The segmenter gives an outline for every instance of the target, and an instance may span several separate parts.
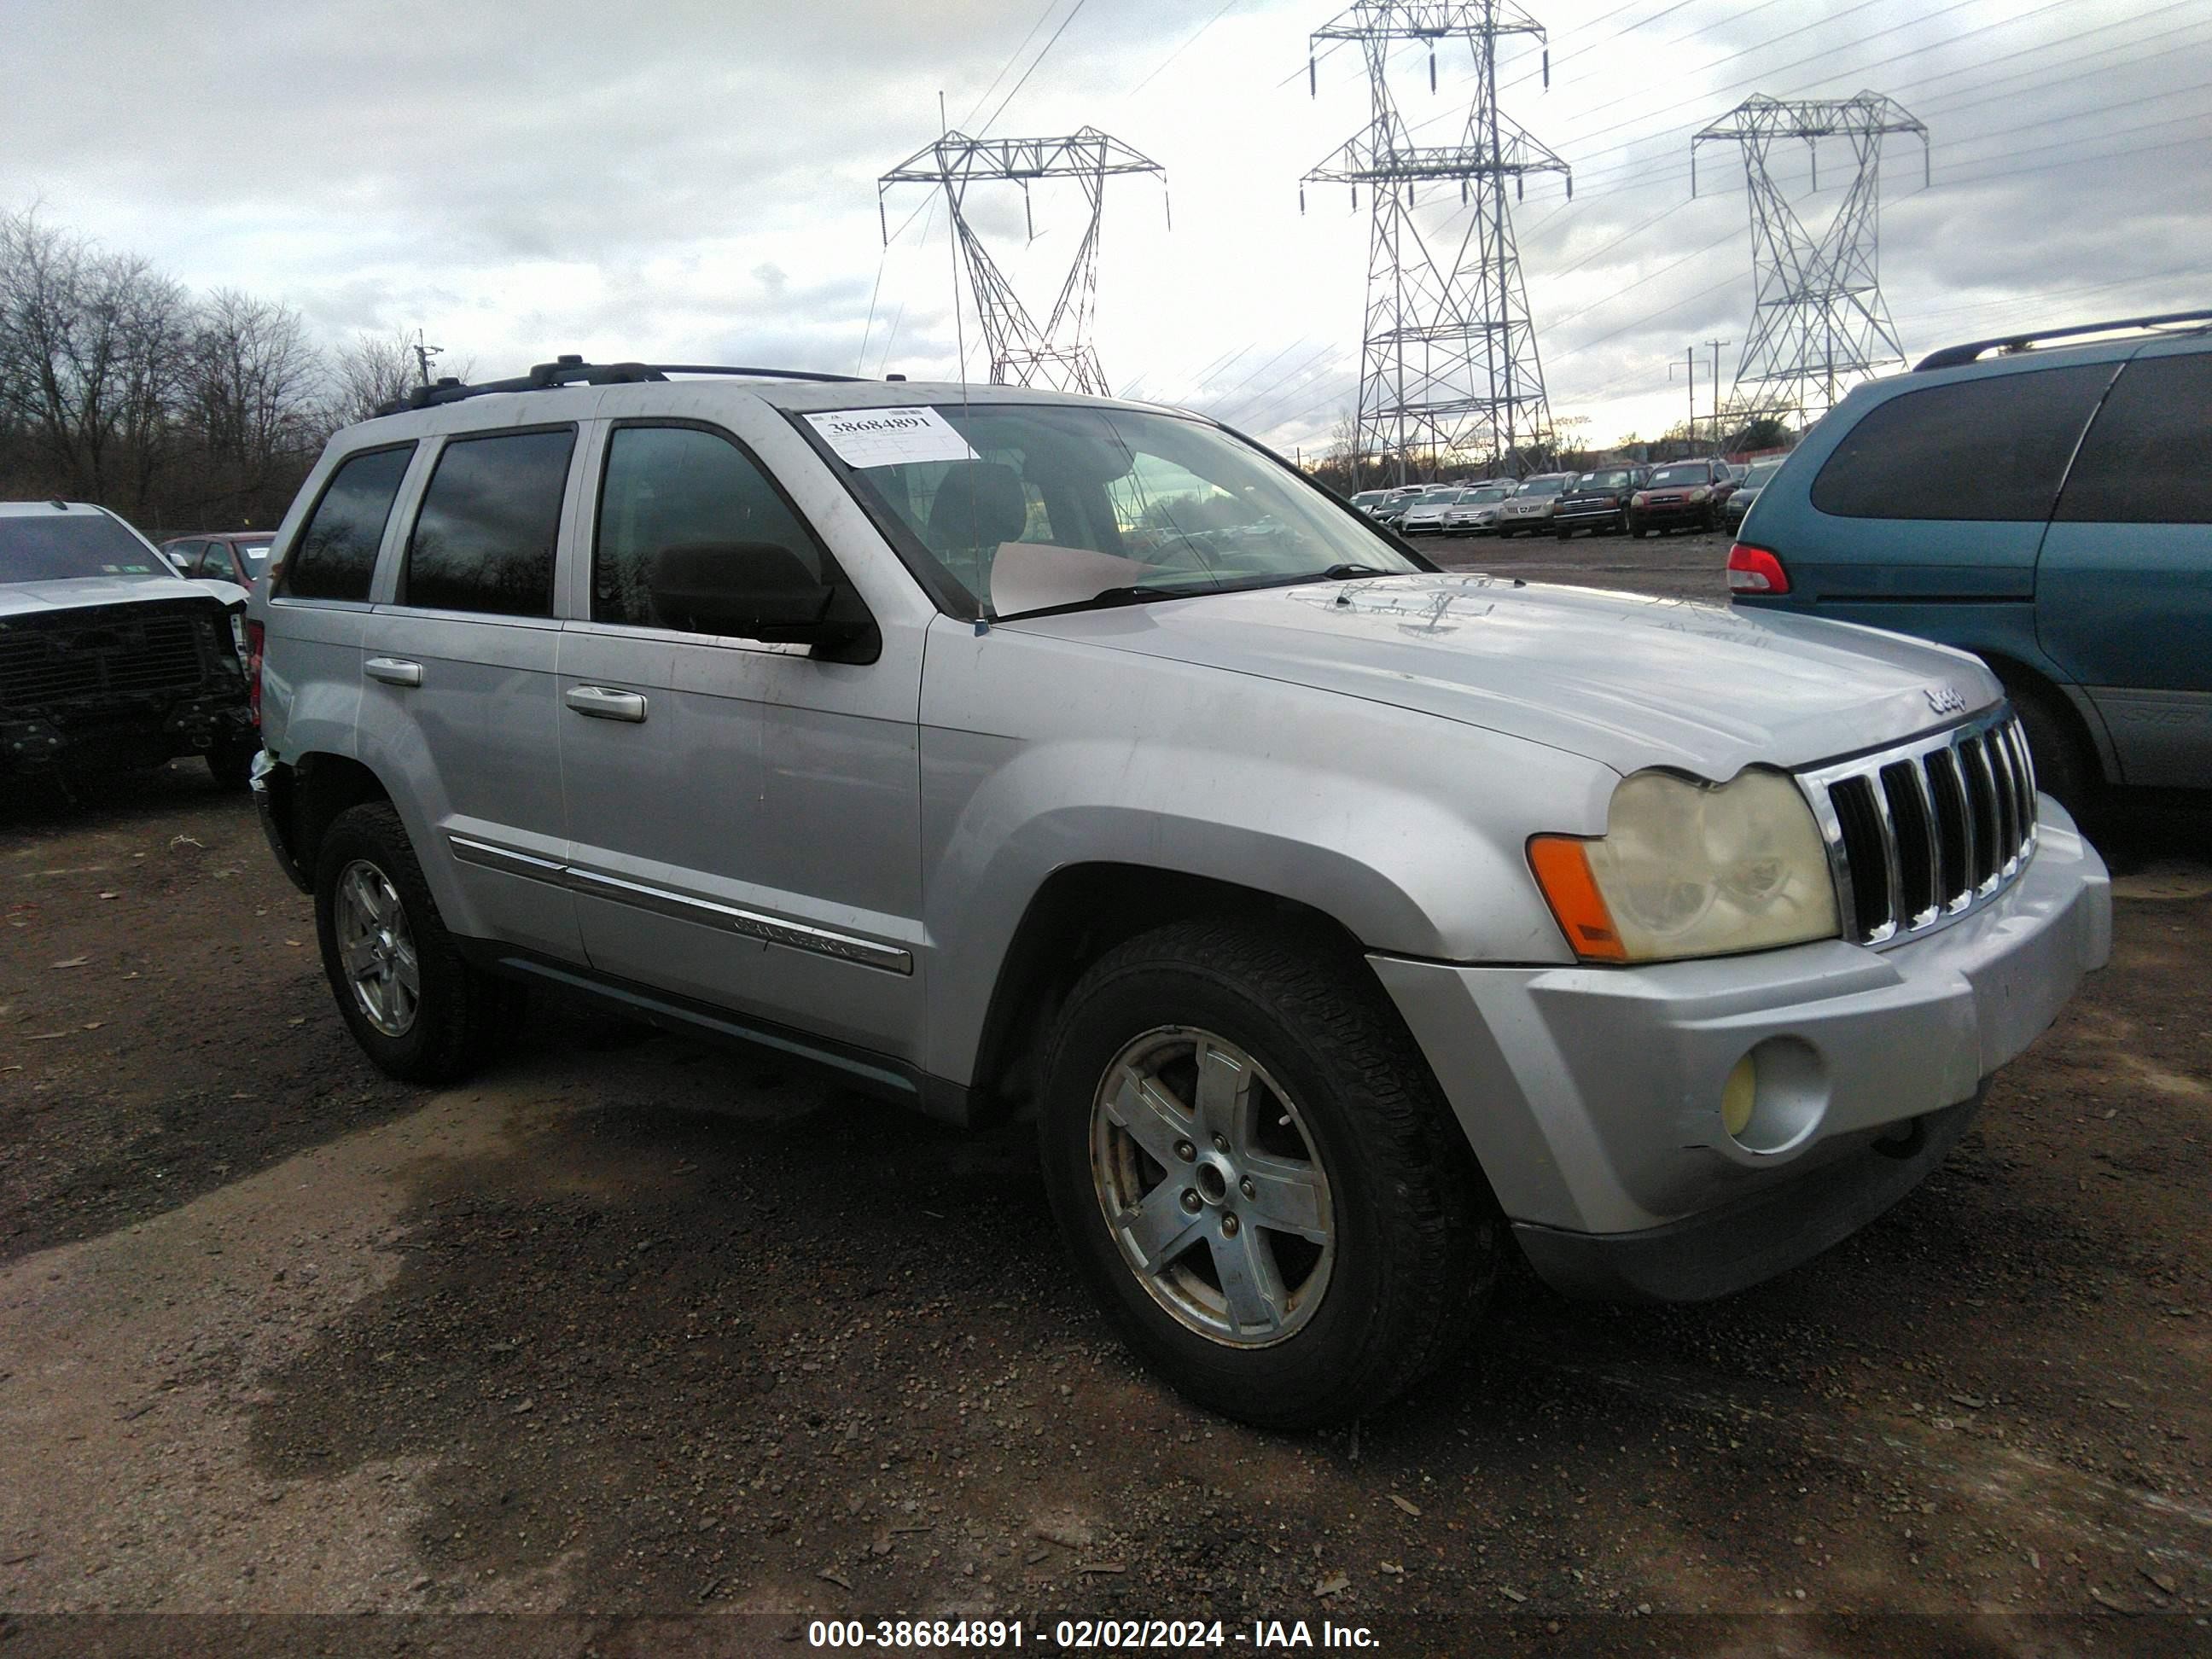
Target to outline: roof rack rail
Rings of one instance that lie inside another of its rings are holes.
[[[2038,343],[2129,330],[2151,330],[2167,325],[2185,324],[2212,325],[2212,310],[2193,310],[2008,335],[1943,348],[1923,358],[1913,367],[1916,373],[1971,364],[1989,350],[2024,351]]]
[[[831,382],[854,382],[861,377],[814,371],[724,365],[652,364],[633,362],[592,365],[576,355],[562,355],[553,362],[534,365],[525,376],[469,385],[453,377],[443,377],[433,385],[414,387],[404,397],[379,406],[378,415],[389,415],[459,402],[479,395],[542,390],[574,384],[601,385],[663,381],[674,374],[707,374]]]

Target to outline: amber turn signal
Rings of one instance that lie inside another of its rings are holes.
[[[1604,899],[1590,872],[1583,842],[1570,837],[1541,836],[1531,838],[1528,847],[1530,864],[1552,912],[1577,956],[1588,961],[1625,962],[1627,955]]]

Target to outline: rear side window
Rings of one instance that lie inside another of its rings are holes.
[[[1904,393],[1875,407],[1850,431],[1823,466],[1810,492],[1813,507],[1830,515],[1869,519],[2039,521],[2049,517],[2069,458],[2114,370],[2107,363],[1998,375]]]
[[[534,617],[552,615],[556,542],[574,429],[564,428],[450,440],[441,453],[410,538],[399,599],[410,607]]]
[[[412,443],[356,455],[343,464],[330,481],[287,561],[283,591],[290,597],[365,601],[368,596],[378,551],[391,510],[415,448]]]
[[[824,574],[825,557],[817,541],[755,462],[732,441],[715,432],[689,427],[628,426],[617,428],[611,438],[599,507],[593,568],[593,620],[642,626],[676,627],[655,613],[651,596],[653,561],[665,548],[725,548],[730,559],[743,559],[747,545],[771,544],[789,549],[817,577]]]
[[[2135,361],[2123,372],[2081,447],[2055,517],[2066,521],[2200,524],[2212,522],[2212,353]]]

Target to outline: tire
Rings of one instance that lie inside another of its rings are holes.
[[[246,791],[250,785],[252,763],[260,747],[258,738],[237,741],[216,740],[204,756],[208,769],[217,787],[229,793]]]
[[[465,1077],[491,1054],[519,1021],[524,1001],[523,988],[477,969],[465,962],[444,925],[396,809],[381,802],[354,806],[337,816],[324,834],[317,860],[313,894],[322,963],[342,1015],[360,1046],[379,1068],[404,1082],[448,1084]],[[349,939],[358,964],[363,944],[381,973],[380,989],[359,990],[348,964]],[[362,892],[397,910],[397,923],[366,914]],[[361,922],[382,921],[368,939],[361,938]]]
[[[1570,527],[1559,526],[1555,529],[1555,538],[1560,542],[1567,542],[1572,540],[1573,532]]]
[[[1064,1005],[1048,1050],[1039,1135],[1047,1191],[1065,1239],[1091,1289],[1137,1356],[1169,1384],[1201,1405],[1259,1426],[1300,1430],[1370,1413],[1449,1356],[1469,1330],[1486,1298],[1502,1249],[1495,1204],[1413,1042],[1378,986],[1327,937],[1199,920],[1161,928],[1117,948],[1087,970]],[[1201,1052],[1246,1085],[1239,1105],[1205,1104],[1194,1085]],[[1158,1243],[1150,1272],[1112,1214],[1133,1233],[1151,1204],[1175,1237]],[[1320,1224],[1307,1232],[1240,1218],[1270,1205],[1245,1179],[1273,1170],[1276,1214]],[[1245,1264],[1274,1294],[1231,1298],[1223,1262]],[[1129,1110],[1142,1097],[1111,1087],[1129,1076],[1150,1076],[1164,1110]]]
[[[2056,797],[2078,821],[2091,820],[2103,804],[2104,783],[2100,765],[2070,708],[2064,705],[2062,694],[2025,680],[2007,680],[2006,688],[2027,738],[2039,790]]]

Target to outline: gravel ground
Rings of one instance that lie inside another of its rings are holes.
[[[712,1631],[721,1651],[789,1651],[813,1615],[1219,1617],[1237,1649],[1257,1619],[1373,1626],[1389,1651],[2203,1651],[2212,1645],[2212,1273],[2207,1265],[2212,1049],[2203,969],[2212,942],[2212,806],[2188,799],[2139,804],[2114,830],[2116,961],[1995,1087],[1980,1125],[1928,1184],[1856,1239],[1772,1284],[1716,1305],[1654,1310],[1571,1304],[1516,1277],[1467,1361],[1353,1431],[1266,1436],[1194,1412],[1133,1368],[1064,1269],[1022,1126],[967,1138],[739,1058],[541,1003],[510,1056],[466,1089],[418,1091],[384,1080],[352,1048],[318,972],[309,905],[275,873],[247,805],[185,763],[70,802],[28,790],[0,801],[0,1650],[665,1651]],[[1718,538],[1438,544],[1443,562],[1676,595],[1721,597]],[[682,1628],[599,1620],[599,1615],[751,1614]],[[595,1617],[499,1626],[437,1617],[483,1611]],[[258,1614],[259,1622],[56,1620],[180,1613]],[[422,1616],[361,1625],[270,1620],[370,1609]]]

